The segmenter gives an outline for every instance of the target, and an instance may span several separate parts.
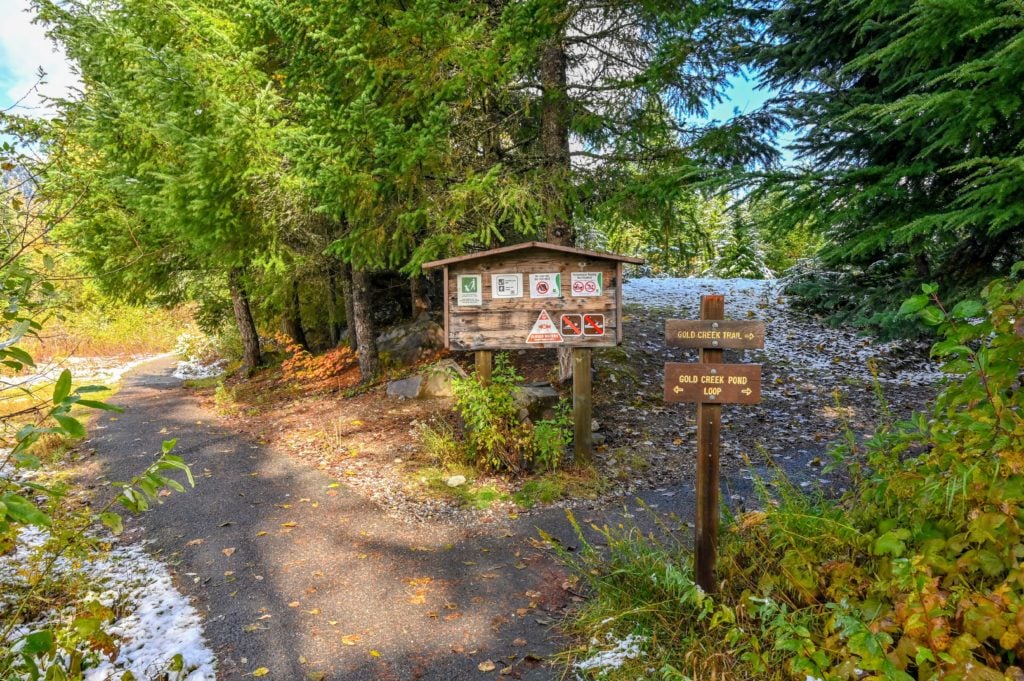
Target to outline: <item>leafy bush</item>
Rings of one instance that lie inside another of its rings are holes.
[[[554,419],[533,423],[528,419],[521,418],[515,395],[517,385],[521,380],[505,353],[496,355],[490,383],[485,385],[475,376],[452,379],[456,408],[465,422],[466,450],[471,463],[484,470],[505,471],[515,474],[534,469],[553,469],[559,465],[570,438],[567,416],[564,407],[560,409],[560,415]]]
[[[586,545],[578,557],[566,557],[595,594],[574,625],[588,635],[642,636],[645,648],[644,668],[656,668],[663,679],[707,678],[934,679],[993,680],[1024,678],[1024,581],[1019,563],[1024,555],[1024,415],[1020,376],[1024,360],[1024,281],[998,280],[985,287],[981,300],[966,300],[946,310],[932,285],[903,305],[903,314],[915,314],[943,335],[932,351],[952,378],[930,411],[879,429],[863,446],[864,463],[854,491],[839,503],[810,499],[783,483],[776,499],[766,501],[764,510],[745,514],[727,523],[720,546],[720,595],[706,595],[694,586],[689,558],[679,543],[604,530],[605,553]],[[636,668],[626,665],[606,678],[636,678]]]

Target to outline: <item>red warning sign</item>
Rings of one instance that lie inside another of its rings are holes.
[[[581,336],[583,332],[583,328],[582,315],[578,314],[562,314],[560,320],[560,331],[563,336]]]
[[[605,316],[602,314],[583,314],[583,336],[601,336],[605,335]]]
[[[542,310],[532,328],[526,340],[527,343],[559,343],[563,342],[562,336],[552,321],[546,310]]]

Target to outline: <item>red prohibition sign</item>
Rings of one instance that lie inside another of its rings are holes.
[[[537,283],[536,288],[537,292],[541,294],[546,294],[548,291],[548,284],[542,281]]]
[[[592,281],[588,281],[586,282],[585,283],[585,287],[587,292],[595,292],[597,287],[596,288],[596,284]]]
[[[572,286],[574,292],[584,292],[584,283],[580,281],[575,281]]]
[[[584,331],[584,335],[604,335],[604,315],[583,315]],[[592,330],[592,333],[587,333],[588,330]]]

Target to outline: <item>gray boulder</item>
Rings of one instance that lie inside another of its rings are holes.
[[[535,383],[517,386],[515,396],[517,405],[526,416],[534,420],[550,419],[554,417],[556,407],[560,399],[559,393],[548,383]]]
[[[426,369],[419,374],[409,377],[392,381],[387,385],[387,397],[409,399],[426,398],[440,398],[452,396],[452,379],[456,376],[466,377],[464,370],[456,363],[448,358]]]
[[[387,396],[391,398],[416,399],[420,394],[423,382],[423,377],[419,375],[409,377],[392,381],[388,383],[386,391]]]
[[[464,378],[468,375],[457,363],[450,359],[445,359],[430,367],[421,373],[423,381],[419,397],[453,397],[452,380],[456,376]]]
[[[421,315],[416,321],[395,326],[379,336],[377,340],[378,350],[382,355],[386,355],[391,362],[397,365],[409,365],[414,363],[422,357],[434,351],[444,347],[445,339],[443,327],[433,321],[426,315]]]

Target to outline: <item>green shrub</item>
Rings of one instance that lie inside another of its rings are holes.
[[[865,444],[855,490],[839,503],[806,498],[784,482],[765,508],[730,520],[722,530],[718,571],[720,593],[710,597],[695,589],[688,554],[680,543],[643,537],[623,530],[603,530],[607,549],[600,553],[587,544],[578,555],[565,555],[594,595],[572,625],[588,638],[640,636],[644,643],[643,669],[657,669],[661,678],[1002,680],[1024,678],[1024,571],[1020,568],[1024,552],[1024,394],[1021,390],[1024,342],[1016,327],[1024,315],[1024,282],[1000,280],[987,285],[980,300],[964,300],[951,309],[944,308],[932,285],[905,303],[901,313],[916,315],[944,337],[932,349],[952,378],[929,411],[881,428]],[[635,679],[639,669],[626,664],[601,678]]]
[[[556,419],[534,422],[520,418],[520,409],[515,396],[517,383],[521,380],[505,353],[496,355],[490,383],[485,385],[475,376],[454,379],[453,386],[456,408],[465,422],[466,451],[471,463],[484,470],[505,471],[515,474],[534,469],[548,470],[558,466],[570,438],[566,410],[562,405]]]

